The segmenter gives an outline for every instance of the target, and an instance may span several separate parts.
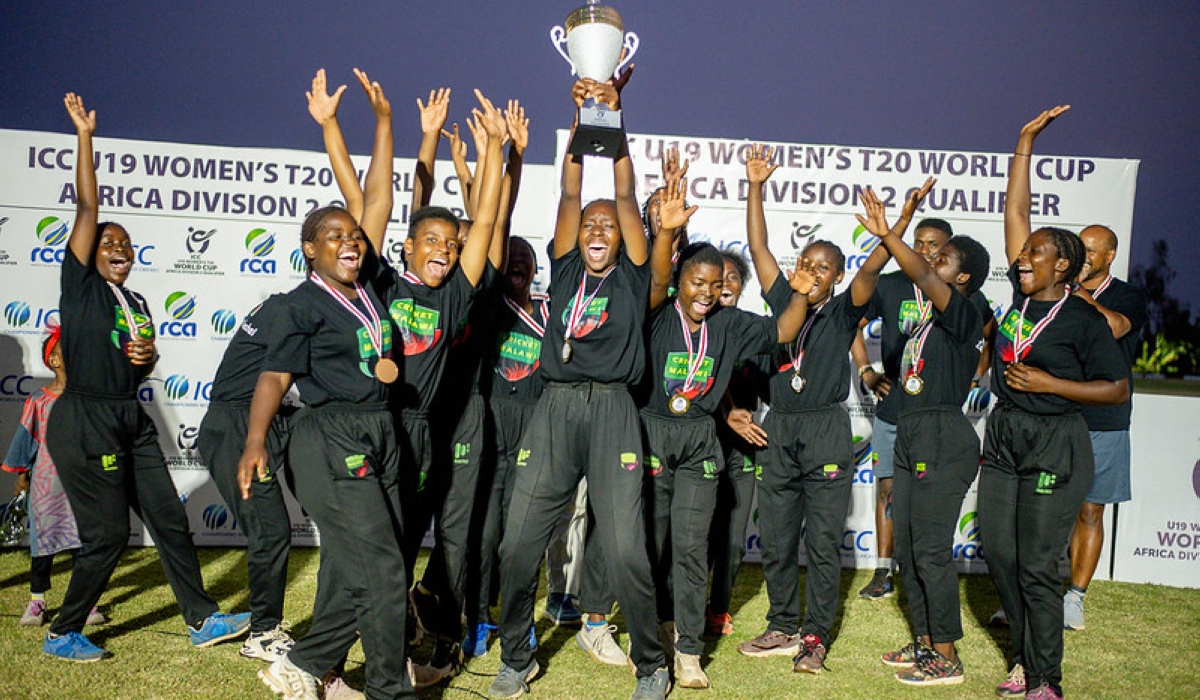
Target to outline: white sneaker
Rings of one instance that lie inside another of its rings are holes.
[[[710,687],[711,683],[701,666],[699,655],[687,654],[677,651],[674,656],[674,672],[676,686],[693,689],[705,689]]]
[[[323,684],[324,688],[323,700],[365,700],[365,695],[361,692],[348,685],[341,676],[333,675],[329,675]]]
[[[271,663],[286,655],[294,645],[294,641],[281,625],[264,632],[250,633],[239,652],[241,656],[248,658],[255,658]]]
[[[258,677],[274,692],[283,696],[283,700],[319,700],[317,679],[312,675],[291,663],[285,655],[272,663],[267,668],[261,669],[257,672]]]
[[[631,664],[628,657],[615,641],[612,635],[618,628],[614,625],[604,625],[594,627],[585,623],[582,628],[575,636],[579,646],[589,653],[594,660],[604,664],[618,666],[627,666]]]

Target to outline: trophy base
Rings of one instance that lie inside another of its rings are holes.
[[[621,112],[607,109],[603,107],[593,107],[583,106],[579,112],[579,122],[567,151],[573,155],[589,155],[610,158],[616,157],[625,136],[622,126]]]

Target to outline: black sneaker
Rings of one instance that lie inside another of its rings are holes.
[[[893,596],[895,591],[893,575],[890,569],[884,568],[877,568],[870,582],[859,591],[859,596],[864,599],[869,600],[880,600]]]

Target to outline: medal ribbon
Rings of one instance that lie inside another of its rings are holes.
[[[918,286],[914,283],[913,288],[919,315],[916,323],[909,333],[910,337],[919,333],[932,318],[932,307],[933,305],[931,300],[925,300],[923,293]]]
[[[788,354],[793,366],[793,370],[794,374],[798,374],[806,352],[804,348],[807,336],[817,317],[821,311],[830,300],[828,297],[814,310],[810,312],[796,340],[787,346]]]
[[[417,286],[424,286],[424,283],[420,279],[420,278],[410,271],[406,271],[400,276],[405,280]]]
[[[564,330],[564,342],[570,339],[574,330],[583,316],[585,309],[590,305],[606,278],[616,269],[615,265],[606,272],[591,294],[584,298],[586,283],[588,276],[585,271],[579,287],[574,298],[574,304],[568,317],[568,321]]]
[[[506,296],[504,300],[511,310],[531,328],[535,331],[536,335],[540,338],[544,338],[545,328],[549,321],[548,304],[541,304],[542,323],[540,324],[520,306]]]
[[[688,353],[688,367],[682,391],[685,394],[693,388],[692,382],[703,362],[708,344],[708,337],[706,320],[701,321],[699,345],[693,360],[693,348],[691,333],[677,298],[674,304],[679,317]]]
[[[1025,319],[1025,315],[1030,299],[1026,298],[1022,306],[1017,326],[1014,330],[1014,342],[1013,342],[1015,361],[1021,361],[1029,352],[1034,342],[1054,319],[1070,296],[1070,289],[1064,289],[1064,295],[1051,309],[1044,318],[1037,322],[1027,338],[1022,338],[1022,332]]]
[[[354,282],[354,287],[358,296],[363,302],[369,315],[369,319],[344,295],[326,282],[317,274],[312,274],[311,280],[334,298],[340,305],[351,313],[363,326],[375,347],[377,357],[381,359],[385,357],[385,351],[382,341],[382,322],[373,304],[357,281]]]
[[[134,316],[127,299],[121,288],[111,282],[106,280],[106,282],[115,296],[122,310],[129,328],[130,340],[136,340],[139,336],[139,329]]]
[[[1090,293],[1093,299],[1098,297],[1106,290],[1113,280],[1113,277],[1110,273],[1095,290]]]
[[[920,374],[923,368],[923,363],[922,354],[928,337],[934,324],[930,320],[923,323],[915,336],[909,341],[909,345],[912,346],[911,361],[906,377]]]

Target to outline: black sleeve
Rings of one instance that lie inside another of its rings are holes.
[[[1121,294],[1113,299],[1110,306],[1107,296],[1100,304],[1111,310],[1121,314],[1130,322],[1130,328],[1126,335],[1138,336],[1148,322],[1148,308],[1146,296],[1142,289],[1132,285],[1126,284],[1121,287]]]
[[[771,311],[772,315],[777,316],[783,313],[790,302],[792,290],[783,272],[780,272],[770,289],[762,291],[762,297],[766,302]]]
[[[837,321],[842,328],[848,328],[857,330],[858,326],[871,302],[869,300],[865,305],[855,307],[850,289],[848,289],[838,296],[844,297],[844,301],[835,309],[841,313],[836,314]]]
[[[748,360],[758,355],[770,352],[776,344],[778,340],[777,318],[773,316],[761,316],[735,308],[728,308],[720,313],[733,312],[734,316],[730,331],[734,340],[737,361]]]
[[[1127,368],[1124,363],[1123,356],[1113,336],[1106,320],[1100,312],[1088,306],[1088,310],[1092,312],[1086,322],[1079,325],[1077,347],[1083,369],[1085,380],[1100,380],[1117,381],[1127,378]]]
[[[319,325],[316,315],[299,300],[290,295],[287,301],[278,306],[274,326],[262,367],[262,371],[289,373],[295,375],[310,374],[310,344],[312,336]]]

